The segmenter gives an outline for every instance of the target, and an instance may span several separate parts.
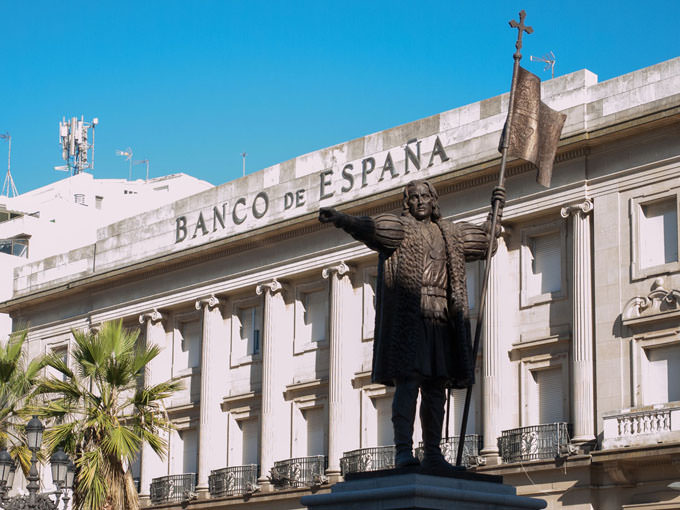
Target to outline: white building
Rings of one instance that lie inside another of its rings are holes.
[[[412,178],[427,178],[436,185],[445,219],[483,222],[499,167],[498,140],[507,113],[507,93],[302,156],[100,229],[95,242],[80,249],[21,266],[14,271],[14,293],[0,308],[30,326],[29,351],[33,354],[70,349],[71,328],[91,328],[107,320],[122,318],[128,326],[141,325],[145,340],[163,347],[148,373],[152,381],[180,378],[186,387],[166,403],[177,429],[171,433],[168,459],[160,459],[145,449],[135,470],[142,496],[161,508],[300,508],[299,497],[315,486],[323,492],[348,469],[372,470],[389,457],[391,389],[370,383],[376,255],[338,229],[317,222],[318,206],[333,206],[358,215],[401,210],[401,187]],[[509,165],[503,239],[493,260],[482,347],[473,401],[468,462],[480,472],[500,474],[522,494],[548,499],[551,509],[663,509],[680,507],[680,495],[666,487],[677,479],[680,450],[680,367],[678,223],[680,180],[680,57],[600,84],[592,72],[580,71],[543,83],[543,101],[567,115],[550,190],[537,186],[531,166],[516,160]],[[470,303],[479,292],[479,264],[468,265]],[[454,393],[452,434],[460,420],[461,394]],[[195,491],[197,501],[183,501]]]
[[[210,188],[211,184],[182,173],[168,175],[147,180],[95,179],[91,173],[83,172],[14,197],[0,196],[0,300],[11,298],[13,269],[17,266],[88,245],[96,241],[97,229],[121,219],[133,216]],[[11,330],[11,322],[5,314],[0,314],[0,339],[4,339]]]

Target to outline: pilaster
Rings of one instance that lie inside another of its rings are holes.
[[[329,366],[329,382],[328,397],[329,415],[328,420],[329,424],[328,445],[328,466],[326,473],[330,483],[341,481],[340,459],[342,455],[342,405],[343,393],[342,389],[343,375],[343,349],[342,334],[344,301],[346,294],[346,290],[351,287],[349,276],[350,268],[346,263],[341,263],[327,267],[322,270],[323,279],[329,279],[330,285],[330,330],[329,349],[330,353]]]
[[[222,319],[218,305],[221,303],[217,297],[211,296],[195,301],[195,308],[202,311],[201,369],[199,430],[198,481],[196,488],[200,499],[209,498],[208,485],[211,458],[216,457],[215,452],[211,445],[214,434],[224,433],[224,431],[213,431],[211,425],[211,412],[219,411],[219,395],[214,383],[215,373],[213,369],[215,358],[215,349],[217,321]]]
[[[573,245],[572,304],[572,338],[573,394],[572,403],[573,437],[572,442],[577,444],[595,441],[594,394],[593,337],[593,326],[591,228],[591,212],[593,208],[593,202],[587,199],[579,204],[563,207],[560,214],[564,218],[572,217]]]
[[[488,285],[486,296],[483,332],[484,345],[482,350],[483,364],[482,387],[483,395],[482,399],[483,405],[483,448],[481,453],[487,464],[499,464],[499,452],[497,442],[497,438],[501,436],[503,426],[502,393],[503,382],[502,377],[502,358],[503,344],[501,331],[503,326],[503,303],[504,295],[503,288],[504,274],[508,266],[506,241],[501,236],[497,241],[498,248],[491,261]]]
[[[277,320],[277,311],[283,307],[283,286],[276,278],[256,285],[256,295],[264,295],[263,314],[262,363],[262,377],[260,429],[260,477],[257,481],[263,492],[269,492],[273,490],[273,486],[267,477],[274,465],[274,455],[275,433],[277,429],[273,404],[276,378],[275,369],[274,343]]]
[[[145,441],[140,453],[140,502],[142,506],[150,505],[150,485],[153,478],[167,473],[167,468],[164,464],[163,459],[158,456],[149,445]],[[163,349],[165,342],[165,329],[164,322],[167,322],[167,316],[156,309],[152,309],[139,315],[139,323],[144,328],[145,342],[147,346],[156,345]],[[162,381],[154,381],[154,366],[161,362],[159,355],[146,365],[144,371],[144,385],[148,386]]]

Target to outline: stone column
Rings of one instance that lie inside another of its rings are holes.
[[[140,452],[140,502],[142,506],[148,506],[150,503],[150,485],[153,478],[165,475],[167,472],[167,467],[164,462],[152,449],[149,444],[145,442]],[[165,343],[165,328],[162,322],[168,318],[156,309],[143,313],[139,317],[139,322],[144,329],[145,339],[146,346],[156,345],[163,348]],[[160,355],[145,366],[144,373],[144,385],[149,386],[161,382],[166,379],[158,380],[154,379],[154,366],[161,362]],[[161,374],[155,374],[157,376]]]
[[[197,492],[200,499],[209,498],[208,487],[208,480],[210,472],[210,462],[215,453],[211,448],[211,440],[214,433],[224,433],[224,431],[213,432],[211,428],[210,414],[219,411],[219,397],[217,389],[213,387],[213,379],[215,375],[212,370],[215,354],[216,331],[217,327],[216,321],[222,319],[219,307],[219,299],[213,295],[195,302],[195,308],[202,311],[202,336],[201,349],[200,400],[198,474]]]
[[[573,206],[562,207],[561,216],[565,218],[572,216],[573,248],[572,299],[572,361],[573,367],[572,398],[573,442],[579,444],[595,440],[594,409],[593,325],[592,269],[591,256],[591,224],[590,213],[593,208],[592,202],[587,198],[583,203]]]
[[[343,261],[338,264],[324,268],[322,272],[323,279],[329,279],[330,291],[330,320],[329,357],[328,421],[329,425],[328,440],[328,467],[326,473],[330,483],[340,481],[341,477],[340,460],[342,456],[342,437],[343,433],[341,425],[342,414],[343,354],[343,341],[342,337],[343,315],[342,311],[344,303],[345,290],[351,286],[349,276],[350,268]]]
[[[283,286],[278,280],[274,279],[256,285],[256,295],[264,295],[263,312],[262,359],[262,377],[260,426],[261,430],[259,447],[260,451],[260,477],[257,481],[263,492],[273,491],[273,487],[267,478],[274,465],[274,445],[276,440],[275,433],[277,429],[273,407],[274,394],[277,389],[274,384],[275,378],[274,365],[275,361],[274,348],[275,335],[277,323],[276,318],[278,309],[284,306],[283,299]]]
[[[504,238],[500,237],[498,241],[498,248],[491,260],[491,264],[485,304],[485,313],[483,325],[483,346],[482,350],[483,362],[482,386],[483,390],[482,402],[483,424],[483,448],[481,454],[488,464],[497,464],[499,457],[497,438],[501,436],[503,411],[502,406],[502,369],[503,355],[502,328],[504,323],[502,315],[504,294],[503,289],[504,274],[508,266],[507,259],[507,248]]]

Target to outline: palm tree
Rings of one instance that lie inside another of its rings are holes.
[[[27,330],[11,333],[8,340],[4,343],[0,342],[0,446],[8,447],[12,457],[19,460],[24,473],[29,473],[31,453],[27,448],[23,432],[25,417],[22,412],[27,403],[27,398],[37,381],[44,364],[44,360],[41,356],[26,363],[26,353],[23,347],[27,336]]]
[[[85,333],[74,330],[75,347],[72,353],[72,369],[58,356],[47,356],[46,364],[64,376],[44,378],[37,387],[36,394],[43,396],[43,404],[34,406],[35,413],[47,419],[51,425],[45,434],[45,445],[50,453],[60,445],[75,458],[76,480],[74,486],[74,508],[89,509],[135,510],[139,508],[138,496],[129,467],[136,458],[145,442],[160,456],[166,455],[167,445],[162,434],[172,428],[162,402],[180,388],[180,383],[173,380],[147,387],[142,383],[145,366],[161,352],[157,346],[140,346],[137,341],[139,332],[123,329],[122,321],[106,322],[98,333]]]

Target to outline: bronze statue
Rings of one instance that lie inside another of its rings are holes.
[[[384,214],[373,217],[354,217],[329,208],[320,208],[319,221],[341,228],[379,254],[372,380],[395,388],[392,410],[397,467],[420,464],[413,454],[413,429],[418,391],[422,394],[420,417],[423,431],[424,453],[421,468],[431,471],[445,471],[456,469],[446,462],[440,450],[445,404],[445,387],[464,388],[474,383],[474,361],[472,357],[465,270],[465,262],[486,257],[490,220],[479,226],[464,222],[455,223],[441,219],[436,189],[427,181],[414,179],[405,186],[403,194],[403,210],[401,216]],[[499,218],[505,199],[505,188],[496,187],[491,200],[499,200]]]

